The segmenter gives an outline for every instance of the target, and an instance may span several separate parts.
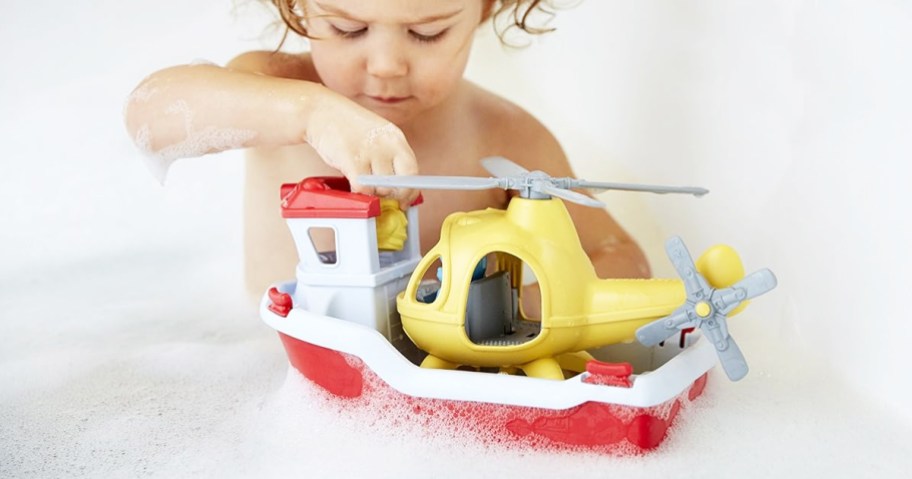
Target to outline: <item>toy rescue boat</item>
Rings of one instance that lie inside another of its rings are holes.
[[[548,283],[548,254],[532,248],[509,247],[517,241],[482,240],[457,243],[469,253],[463,261],[440,252],[441,243],[460,240],[458,229],[476,226],[492,214],[528,222],[530,202],[558,212],[548,219],[553,229],[567,232],[569,217],[560,199],[540,195],[513,199],[506,211],[488,209],[477,217],[455,214],[445,222],[440,244],[422,260],[419,247],[417,208],[409,208],[400,247],[385,251],[383,234],[386,211],[379,198],[350,192],[345,178],[318,177],[282,186],[282,210],[300,253],[295,280],[274,286],[264,297],[259,310],[264,321],[278,332],[292,366],[309,380],[354,407],[407,408],[407,415],[418,421],[434,419],[485,440],[551,448],[590,449],[601,451],[642,451],[658,447],[686,405],[700,396],[718,354],[731,378],[746,375],[746,366],[723,321],[743,300],[761,294],[776,285],[769,270],[745,278],[739,260],[733,269],[741,272],[719,281],[710,256],[697,272],[681,243],[668,250],[684,280],[637,280],[642,282],[663,281],[663,297],[651,300],[650,308],[637,310],[642,294],[625,290],[618,304],[639,313],[621,317],[603,345],[577,351],[561,338],[581,336],[581,331],[606,329],[603,318],[597,326],[545,307],[537,326],[522,315],[520,263],[531,266],[546,298],[559,288]],[[432,350],[440,332],[428,333],[421,327],[404,327],[399,311],[409,311],[408,320],[452,327],[457,353],[421,351],[416,344]],[[473,307],[472,291],[488,291],[481,301],[498,303],[494,313]],[[440,264],[437,281],[427,279],[433,260]],[[489,359],[522,357],[544,348],[535,359]],[[485,256],[503,267],[483,265]],[[491,294],[487,282],[502,285]],[[540,242],[554,247],[545,233]],[[631,341],[636,337],[647,347]]]

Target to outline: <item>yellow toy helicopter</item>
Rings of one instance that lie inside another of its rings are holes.
[[[666,251],[682,279],[599,279],[581,244],[562,199],[599,208],[605,204],[568,188],[580,188],[702,195],[709,191],[701,188],[620,184],[551,177],[540,171],[531,172],[502,157],[482,159],[483,166],[496,177],[362,176],[358,181],[365,185],[427,189],[475,189],[498,188],[519,190],[505,210],[495,209],[451,214],[443,223],[439,242],[419,262],[405,290],[397,296],[397,306],[406,335],[428,355],[420,365],[433,368],[493,368],[510,374],[518,369],[528,376],[564,380],[564,371],[581,372],[592,357],[586,350],[635,339],[649,347],[686,328],[699,327],[714,345],[727,374],[733,381],[743,378],[748,369],[742,353],[728,332],[726,317],[741,311],[743,302],[775,288],[777,278],[766,268],[746,277],[739,257],[730,247],[718,246],[707,251],[695,265],[683,242],[677,236],[666,243]],[[521,305],[524,263],[535,274],[542,296],[540,321],[529,320]],[[436,265],[438,282],[426,279]]]

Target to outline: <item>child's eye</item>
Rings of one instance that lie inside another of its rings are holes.
[[[334,34],[340,37],[349,39],[356,38],[361,36],[367,32],[367,28],[350,29],[346,29],[340,28],[334,25],[330,25]]]
[[[416,40],[420,42],[427,43],[431,43],[440,40],[444,36],[448,29],[443,30],[433,34],[424,34],[413,30],[409,30],[409,34]]]

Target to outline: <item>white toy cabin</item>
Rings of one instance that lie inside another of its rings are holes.
[[[358,323],[379,331],[391,342],[401,341],[404,337],[396,305],[396,295],[405,288],[411,274],[421,257],[420,251],[417,208],[408,208],[407,240],[400,251],[379,251],[376,222],[381,210],[379,197],[350,192],[349,182],[343,177],[312,177],[295,184],[284,184],[281,189],[281,210],[294,238],[299,258],[296,270],[296,286],[291,298],[295,307],[302,306],[314,313]],[[420,204],[420,196],[413,206]]]

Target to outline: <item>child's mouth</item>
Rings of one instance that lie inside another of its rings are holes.
[[[410,98],[411,97],[383,97],[369,96],[369,98],[374,101],[382,104],[389,105],[400,103]]]

